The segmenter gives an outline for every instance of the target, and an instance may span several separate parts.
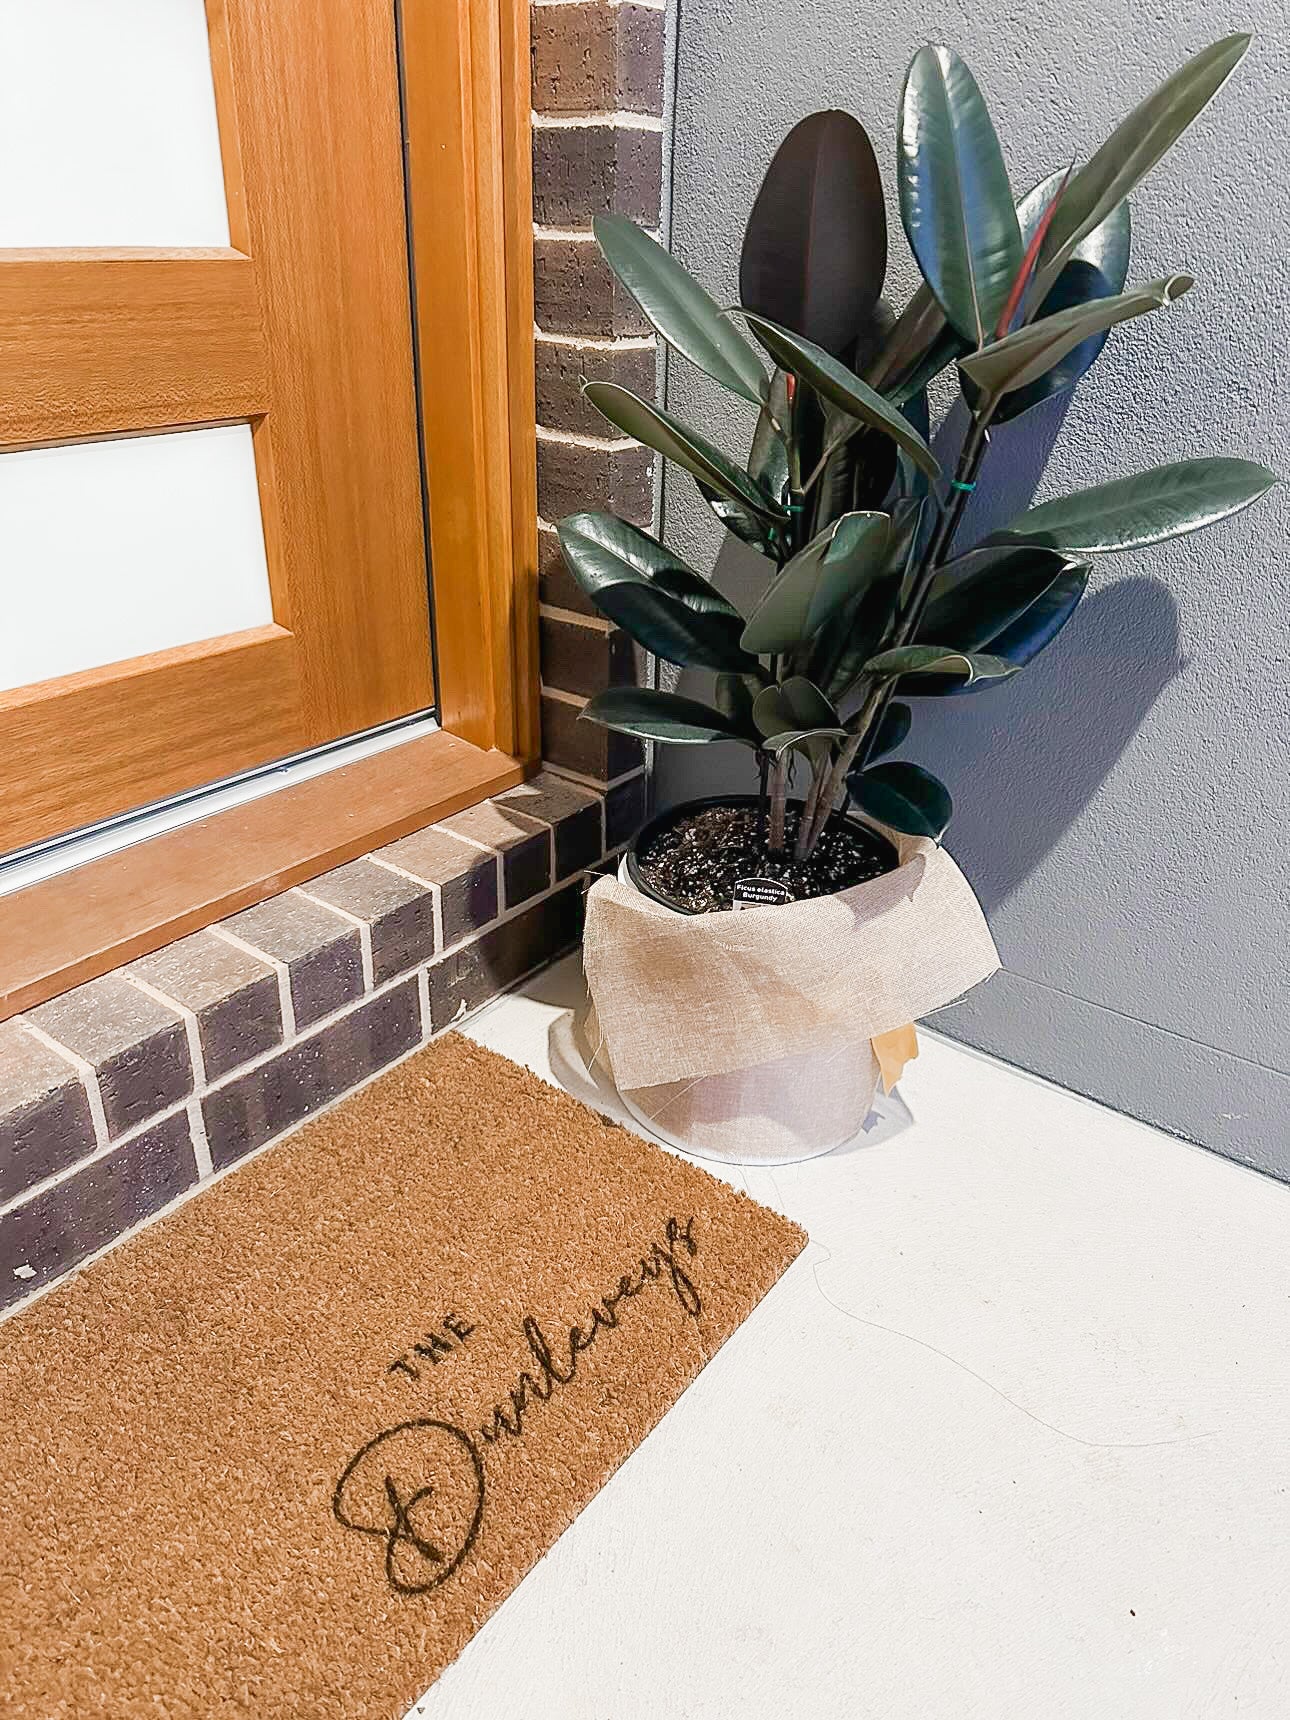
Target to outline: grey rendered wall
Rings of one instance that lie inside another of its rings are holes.
[[[941,1030],[1245,1162],[1290,1178],[1290,867],[1287,490],[1223,527],[1140,555],[1101,560],[1089,597],[1057,646],[1014,685],[972,698],[922,702],[907,751],[946,778],[959,808],[947,842],[985,902],[1006,969],[971,998],[934,1019]],[[871,129],[891,189],[895,106],[905,63],[922,41],[946,40],[966,56],[988,96],[1018,190],[1092,146],[1179,59],[1229,28],[1253,26],[1259,38],[1232,86],[1134,198],[1136,280],[1187,268],[1199,284],[1181,307],[1116,335],[1076,396],[1001,433],[961,543],[1041,497],[1165,460],[1217,452],[1248,453],[1290,474],[1288,234],[1290,225],[1290,29],[1281,0],[1249,0],[1231,20],[1197,0],[1159,9],[1064,0],[969,8],[934,0],[896,8],[858,6],[854,0],[680,0],[672,246],[726,304],[736,299],[738,235],[776,141],[806,111],[846,106]],[[717,533],[689,483],[670,472],[664,499],[668,540],[716,575],[731,593],[749,589],[749,559]],[[680,361],[672,362],[667,401],[736,453],[746,444],[745,415]],[[728,784],[741,760],[659,748],[659,804]],[[914,279],[893,204],[891,297],[902,304]]]

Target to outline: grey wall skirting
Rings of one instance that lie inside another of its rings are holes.
[[[989,694],[922,704],[906,753],[944,776],[959,807],[947,843],[980,892],[1007,970],[936,1026],[1039,1073],[1260,1168],[1290,1177],[1290,859],[1287,489],[1213,531],[1132,556],[1100,559],[1088,601],[1053,650],[1015,683]],[[1028,503],[1157,463],[1212,453],[1248,454],[1290,475],[1290,375],[1284,239],[1290,220],[1283,94],[1290,80],[1290,22],[1279,0],[1255,0],[1232,18],[1186,0],[1162,16],[1118,4],[1035,0],[1024,13],[919,0],[913,7],[860,11],[851,0],[775,9],[762,0],[680,1],[675,103],[673,247],[724,304],[735,299],[741,229],[772,151],[795,120],[817,107],[846,106],[870,129],[892,194],[897,97],[908,57],[924,41],[947,41],[966,57],[987,95],[1019,193],[1079,151],[1086,156],[1129,109],[1188,54],[1231,27],[1254,27],[1258,39],[1232,83],[1134,198],[1134,280],[1187,269],[1199,284],[1176,310],[1117,332],[1079,392],[1006,428],[965,526],[975,538]],[[736,597],[756,591],[755,559],[726,543],[689,482],[671,473],[664,489],[667,540]],[[750,428],[743,408],[680,361],[669,366],[668,407],[733,453],[743,453]],[[744,767],[736,749],[659,749],[657,790],[662,803],[730,781]],[[891,299],[902,304],[916,280],[891,197]],[[952,458],[960,425],[951,415],[938,444]],[[685,689],[704,696],[705,677],[686,675]]]

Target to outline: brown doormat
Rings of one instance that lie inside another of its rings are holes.
[[[0,1713],[121,1720],[229,1716],[394,1720],[416,1699],[654,1425],[805,1244],[803,1232],[706,1173],[618,1128],[504,1059],[454,1035],[431,1046],[0,1327]]]

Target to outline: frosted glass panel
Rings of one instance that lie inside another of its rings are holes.
[[[223,246],[229,241],[204,0],[0,0],[0,247]]]
[[[272,612],[250,428],[244,424],[0,454],[0,690],[271,622]]]

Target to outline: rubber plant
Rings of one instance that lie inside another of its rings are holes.
[[[770,850],[785,852],[788,776],[799,763],[808,774],[792,852],[806,859],[843,796],[895,830],[940,839],[952,812],[950,791],[918,763],[888,759],[911,731],[911,698],[946,698],[996,687],[1022,672],[1068,623],[1086,590],[1092,556],[1135,550],[1213,524],[1255,501],[1277,480],[1263,466],[1232,456],[1164,463],[1033,507],[974,547],[957,542],[965,503],[981,477],[994,427],[1075,386],[1098,357],[1112,327],[1174,304],[1194,283],[1185,272],[1129,286],[1130,194],[1227,81],[1251,41],[1235,33],[1200,51],[1133,111],[1087,162],[1054,172],[1016,201],[988,107],[967,65],[947,47],[926,46],[914,56],[904,82],[896,134],[900,220],[924,282],[898,317],[883,302],[888,240],[884,192],[871,141],[856,119],[837,111],[812,114],[794,128],[773,159],[743,235],[739,311],[727,312],[654,240],[621,216],[601,216],[594,231],[607,263],[666,343],[757,412],[747,462],[736,462],[697,430],[612,382],[586,383],[584,394],[615,427],[686,470],[723,526],[767,558],[769,581],[753,612],[744,617],[706,579],[651,535],[607,513],[576,513],[557,527],[571,573],[602,612],[657,657],[717,672],[711,704],[662,690],[614,687],[589,701],[583,716],[640,738],[688,745],[736,741],[758,752]],[[968,424],[953,473],[943,472],[929,445],[928,383],[955,365]]]

